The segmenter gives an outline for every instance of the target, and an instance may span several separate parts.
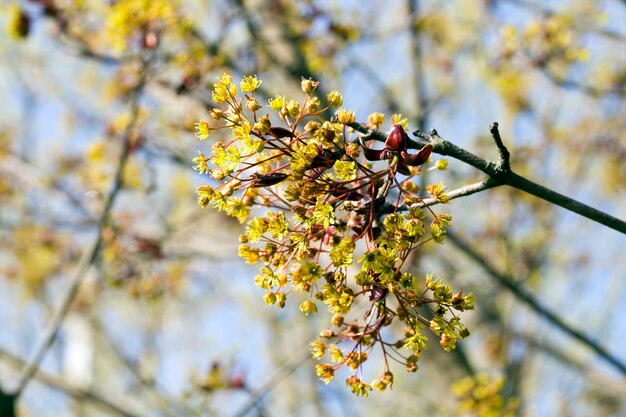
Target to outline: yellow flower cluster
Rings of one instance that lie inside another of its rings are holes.
[[[132,38],[146,36],[146,34],[139,31],[149,31],[155,34],[163,31],[169,27],[173,26],[177,21],[176,11],[177,5],[175,1],[167,0],[118,0],[110,4],[106,18],[105,35],[110,42],[114,51],[121,52],[127,49]]]

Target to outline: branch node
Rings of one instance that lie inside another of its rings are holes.
[[[429,139],[427,135],[419,129],[417,129],[413,131],[413,135],[423,140],[428,141],[429,141]]]
[[[498,170],[504,172],[510,172],[510,153],[504,144],[501,138],[499,131],[499,126],[498,122],[493,122],[490,126],[490,132],[493,139],[498,149],[500,157],[498,164]]]

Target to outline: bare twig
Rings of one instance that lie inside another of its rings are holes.
[[[497,122],[494,122],[490,127],[490,132],[498,149],[500,157],[499,164],[502,170],[510,171],[510,154],[508,150],[505,145],[504,145],[500,135]]]
[[[513,335],[524,340],[529,346],[538,350],[566,366],[572,367],[585,376],[588,381],[595,385],[603,387],[609,395],[621,399],[626,398],[626,382],[610,378],[599,372],[593,364],[586,364],[575,358],[566,349],[553,345],[547,340],[540,339],[534,333],[528,333],[514,332]]]
[[[482,191],[502,185],[502,183],[496,179],[491,177],[480,182],[462,187],[456,189],[445,193],[450,200],[461,197],[465,197]],[[436,198],[428,197],[430,198],[425,198],[416,205],[421,207],[425,207],[435,205],[440,203]]]
[[[145,68],[140,81],[131,97],[131,118],[123,137],[123,148],[116,171],[111,190],[106,200],[97,225],[97,235],[90,247],[84,252],[82,257],[58,308],[48,324],[40,340],[19,377],[17,387],[13,393],[17,399],[34,375],[50,346],[54,340],[59,329],[75,298],[81,283],[85,275],[98,258],[103,241],[103,232],[108,222],[108,218],[114,203],[122,187],[123,175],[128,159],[131,146],[131,137],[135,127],[139,111],[139,97],[145,81]]]
[[[508,289],[517,299],[521,301],[542,317],[544,318],[570,336],[585,345],[616,368],[624,375],[626,375],[626,364],[595,341],[589,336],[585,334],[581,331],[566,323],[555,313],[551,311],[543,305],[527,290],[516,282],[509,276],[498,271],[482,256],[473,249],[468,243],[449,230],[447,234],[448,240],[452,243],[483,269],[495,280],[501,285]]]

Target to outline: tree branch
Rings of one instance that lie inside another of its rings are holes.
[[[448,240],[463,252],[473,261],[481,267],[495,280],[501,285],[506,288],[519,300],[528,306],[534,311],[567,334],[580,342],[589,348],[612,365],[624,375],[626,375],[626,364],[612,354],[586,334],[563,321],[560,317],[541,304],[530,292],[517,283],[510,277],[498,271],[482,256],[472,249],[470,245],[455,234],[448,230],[447,234]]]
[[[446,193],[450,200],[471,195],[492,188],[502,185],[502,183],[493,177],[490,177],[480,182],[469,185],[455,189]],[[416,204],[421,207],[425,207],[434,205],[439,204],[439,201],[434,198],[430,197],[428,198],[424,198],[420,203]]]
[[[418,130],[413,133],[422,140],[416,141],[409,138],[407,142],[409,148],[419,149],[428,143],[433,144],[433,152],[442,155],[452,157],[476,168],[485,173],[497,183],[488,188],[504,184],[520,190],[561,207],[620,232],[626,235],[626,222],[576,200],[549,189],[515,173],[510,167],[509,160],[509,154],[500,137],[497,123],[493,123],[489,128],[500,154],[500,161],[496,163],[488,161],[440,137],[434,129],[427,135]],[[386,135],[381,132],[368,129],[364,126],[357,123],[353,123],[349,125],[358,132],[366,135],[368,139],[382,141],[386,140]]]
[[[131,138],[137,119],[139,111],[139,97],[145,82],[145,67],[141,79],[131,96],[131,117],[123,137],[123,148],[116,171],[111,190],[105,202],[102,213],[98,221],[96,238],[88,249],[84,252],[82,257],[59,306],[45,329],[44,333],[18,378],[18,384],[13,393],[17,400],[36,372],[55,337],[78,292],[81,283],[85,275],[98,258],[103,241],[103,232],[108,222],[108,218],[116,198],[121,190],[123,181],[123,175],[128,159],[131,146]]]

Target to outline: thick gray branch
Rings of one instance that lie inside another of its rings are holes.
[[[489,128],[500,153],[500,161],[496,163],[488,161],[440,137],[435,129],[427,135],[418,131],[413,133],[421,139],[419,141],[408,140],[408,148],[419,149],[430,142],[433,146],[433,152],[445,156],[449,156],[473,166],[486,174],[495,181],[515,188],[562,207],[589,219],[626,234],[626,222],[576,200],[549,189],[513,172],[509,165],[509,155],[501,140],[496,122]],[[366,135],[367,139],[385,141],[386,135],[378,131],[372,131],[357,123],[349,125],[358,132]]]

